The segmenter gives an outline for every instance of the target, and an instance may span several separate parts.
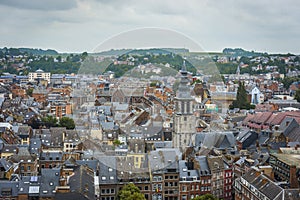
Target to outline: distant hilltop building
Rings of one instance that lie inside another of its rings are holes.
[[[38,81],[43,80],[45,80],[49,83],[50,82],[51,74],[50,72],[44,72],[43,70],[39,69],[34,72],[29,72],[28,78],[30,82]]]

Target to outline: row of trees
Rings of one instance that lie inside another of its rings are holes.
[[[74,129],[75,127],[75,123],[73,119],[68,117],[62,117],[61,119],[57,120],[57,118],[50,115],[47,116],[42,118],[42,121],[47,128],[54,127],[66,127],[68,129]]]
[[[44,127],[48,128],[53,127],[66,127],[66,129],[74,129],[75,127],[75,123],[73,119],[68,117],[62,117],[62,118],[58,120],[54,117],[49,115],[40,119],[38,117],[34,117],[30,119],[30,120],[26,123],[34,129],[39,129],[40,127]]]
[[[117,195],[117,199],[120,200],[146,200],[146,199],[142,193],[140,192],[139,188],[134,185],[133,183],[129,183],[122,188]],[[212,195],[210,194],[204,194],[206,195],[199,196],[195,198],[191,199],[194,200],[219,200]]]

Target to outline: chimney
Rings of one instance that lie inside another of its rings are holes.
[[[299,188],[299,185],[296,173],[297,171],[297,169],[295,165],[291,165],[290,168],[290,177],[289,175],[290,179],[290,187],[293,188]]]

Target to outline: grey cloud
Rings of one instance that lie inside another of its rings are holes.
[[[20,46],[26,42],[27,46],[33,45],[37,46],[54,48],[64,51],[80,51],[80,49],[93,49],[95,44],[102,42],[111,36],[126,31],[143,27],[160,27],[178,31],[190,36],[209,51],[219,51],[226,47],[234,46],[252,50],[281,51],[300,52],[296,44],[300,43],[298,36],[300,32],[300,15],[298,11],[300,7],[300,1],[296,0],[246,0],[242,1],[230,0],[190,0],[186,1],[172,0],[99,0],[76,0],[72,1],[60,0],[0,0],[0,15],[2,19],[2,29],[0,29],[1,45],[10,44],[14,46]],[[76,43],[74,40],[81,41]]]
[[[68,10],[76,7],[77,3],[75,0],[0,0],[0,5],[2,5],[20,9],[39,10]]]

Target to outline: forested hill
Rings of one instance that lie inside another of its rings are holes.
[[[104,51],[97,53],[92,53],[96,55],[109,56],[120,56],[126,54],[144,55],[149,54],[166,54],[173,53],[177,54],[184,53],[188,53],[189,51],[188,49],[182,48],[153,48],[149,49],[112,49],[108,51]]]
[[[0,48],[0,51],[4,54],[12,56],[25,55],[23,54],[31,55],[29,54],[36,55],[56,55],[60,54],[55,50],[51,49],[43,50],[43,49],[25,48],[11,48],[3,47],[5,48]]]
[[[223,54],[225,55],[229,55],[234,57],[243,56],[247,56],[245,57],[252,56],[250,57],[256,56],[260,56],[264,54],[264,53],[257,52],[253,51],[248,51],[241,48],[226,48],[223,50]]]

